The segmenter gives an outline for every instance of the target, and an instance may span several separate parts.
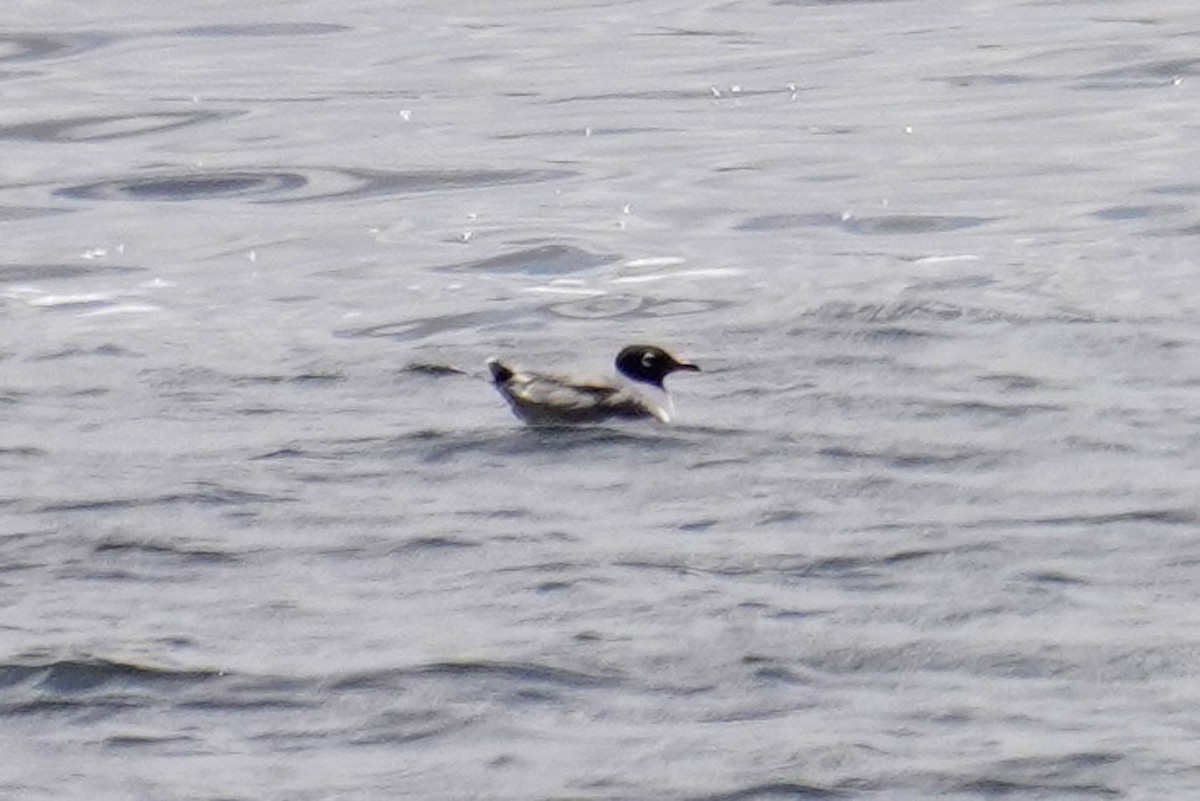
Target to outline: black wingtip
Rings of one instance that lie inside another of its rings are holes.
[[[511,368],[494,358],[489,358],[486,363],[491,373],[494,383],[502,383],[511,379],[516,374]]]

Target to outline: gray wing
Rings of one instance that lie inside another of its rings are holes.
[[[621,394],[621,388],[601,381],[580,383],[573,383],[557,376],[538,374],[539,375],[517,376],[517,380],[510,382],[510,390],[516,398],[525,403],[548,406],[563,409],[589,409],[603,404]]]
[[[613,417],[653,417],[664,419],[661,413],[641,399],[637,394],[619,385],[601,380],[589,381],[569,380],[558,376],[542,374],[517,374],[505,385],[512,402],[519,414],[532,422],[596,422]]]

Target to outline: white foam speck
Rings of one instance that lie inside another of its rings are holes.
[[[710,268],[631,276],[626,276],[612,279],[611,283],[618,284],[634,284],[647,283],[680,278],[721,278],[742,275],[742,270],[730,268]]]
[[[104,316],[118,314],[137,314],[157,312],[161,308],[148,304],[120,304],[97,309],[93,309],[80,314],[81,317]]]
[[[972,261],[979,260],[980,256],[973,254],[960,254],[956,255],[934,256],[923,257],[912,262],[919,265]]]
[[[675,266],[685,263],[685,259],[680,257],[669,256],[665,257],[648,257],[631,259],[624,262],[623,266],[629,268],[637,269],[666,267]]]
[[[103,303],[111,301],[116,297],[116,293],[88,293],[68,295],[53,295],[41,293],[28,295],[23,299],[26,304],[35,307],[49,307]]]
[[[599,296],[607,294],[605,290],[577,287],[551,286],[538,286],[521,289],[522,292],[537,294],[553,294],[579,296]]]

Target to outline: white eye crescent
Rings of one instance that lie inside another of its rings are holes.
[[[655,354],[651,352],[645,352],[641,358],[641,364],[644,368],[649,369],[655,364],[656,360]]]

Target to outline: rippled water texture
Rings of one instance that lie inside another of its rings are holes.
[[[0,7],[0,234],[0,797],[26,799],[679,799],[1190,799],[1198,797],[1200,327],[1197,279],[1200,20],[1192,0],[1082,0],[394,3],[365,0],[252,4],[13,0]],[[603,374],[619,347],[638,340],[666,345],[704,368],[672,377],[677,425],[526,430],[485,380],[484,358]]]

